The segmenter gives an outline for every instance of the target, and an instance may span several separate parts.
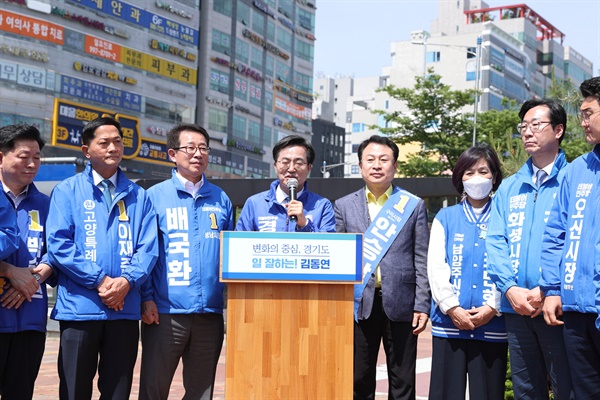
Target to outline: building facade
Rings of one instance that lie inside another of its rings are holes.
[[[367,136],[378,133],[377,127],[385,127],[385,122],[371,111],[382,110],[406,112],[403,104],[399,104],[384,93],[380,93],[376,90],[389,84],[399,87],[414,87],[416,76],[423,76],[431,68],[442,77],[442,82],[457,90],[479,89],[481,94],[477,106],[478,111],[503,108],[502,99],[507,98],[519,104],[532,97],[544,97],[553,77],[563,80],[570,80],[575,87],[593,75],[593,63],[572,48],[564,45],[565,35],[526,4],[491,7],[481,0],[467,0],[447,1],[439,0],[438,5],[438,18],[432,21],[429,31],[423,30],[410,33],[410,40],[390,43],[391,65],[382,68],[382,76],[371,78],[343,78],[339,79],[321,78],[315,81],[316,102],[313,109],[315,117],[328,119],[346,128],[346,162],[355,159],[357,144]],[[346,176],[356,177],[358,171],[350,167],[346,169]],[[402,147],[401,155],[412,150]],[[475,104],[464,111],[473,112]]]
[[[44,157],[74,159],[81,164],[81,131],[86,122],[98,116],[111,115],[123,125],[125,150],[122,167],[131,178],[167,178],[173,164],[168,160],[165,135],[177,123],[197,123],[207,128],[212,138],[208,176],[214,178],[241,177],[269,177],[273,175],[271,149],[273,143],[291,133],[301,134],[310,140],[315,9],[314,0],[171,0],[139,2],[116,0],[0,0],[0,123],[4,125],[18,123],[34,124],[39,128],[48,144],[44,151]]]

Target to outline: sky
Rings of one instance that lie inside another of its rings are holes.
[[[438,0],[317,0],[316,21],[315,64],[314,71],[317,76],[322,75],[331,77],[342,76],[364,77],[380,75],[383,67],[391,64],[390,49],[390,42],[410,40],[410,32],[420,30],[430,31],[430,22],[438,17]],[[593,75],[600,75],[600,0],[491,0],[487,2],[490,7],[525,3],[537,13],[565,35],[564,46],[570,46],[584,56],[593,62]]]

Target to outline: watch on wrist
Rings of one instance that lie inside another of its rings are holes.
[[[34,273],[33,276],[36,280],[39,284],[41,280],[41,275],[38,273]]]

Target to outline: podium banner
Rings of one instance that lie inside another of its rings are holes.
[[[362,234],[338,233],[255,232],[243,232],[223,231],[221,235],[221,281],[275,281],[298,282],[307,281],[334,282],[360,282],[362,278]]]

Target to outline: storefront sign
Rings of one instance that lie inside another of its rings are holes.
[[[78,71],[90,74],[95,76],[122,82],[133,85],[137,85],[137,79],[121,75],[116,72],[97,67],[94,67],[80,62],[76,62],[73,64],[73,68]]]
[[[190,61],[196,61],[196,55],[192,53],[188,52],[184,49],[168,44],[159,41],[153,38],[150,42],[150,47],[153,49],[158,50],[172,54],[180,57]]]
[[[287,60],[291,57],[282,51],[277,47],[269,43],[259,36],[247,29],[243,29],[243,35],[264,48],[268,51],[283,58],[283,59]]]
[[[105,115],[112,117],[120,123],[123,133],[123,142],[124,146],[123,159],[132,159],[136,157],[140,149],[141,141],[141,136],[139,126],[139,119],[135,117],[122,114],[113,114],[110,110],[93,107],[57,98],[55,102],[53,129],[52,140],[52,145],[80,150],[82,143],[81,136],[84,126],[90,121],[94,119]]]
[[[141,112],[142,96],[134,93],[92,82],[62,74],[61,79],[61,93],[86,100],[103,104],[108,106],[121,108],[132,111]]]
[[[17,57],[29,58],[35,61],[48,62],[48,54],[40,51],[27,49],[22,47],[10,45],[3,43],[0,46],[0,54],[8,54]]]
[[[9,12],[4,10],[0,10],[0,31],[11,33],[16,35],[49,42],[55,44],[62,45],[64,38],[64,30],[61,26],[48,22],[29,17],[19,14]]]

